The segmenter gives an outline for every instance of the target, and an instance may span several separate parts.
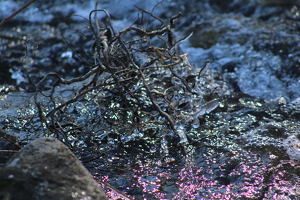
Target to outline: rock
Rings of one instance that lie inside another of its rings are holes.
[[[283,145],[286,150],[287,153],[292,161],[295,161],[296,163],[300,163],[300,156],[299,135],[292,135],[290,136],[284,140],[283,141]]]
[[[217,18],[210,21],[207,21],[197,24],[188,31],[194,34],[188,39],[193,47],[198,47],[206,49],[212,48],[212,46],[218,43],[228,43],[233,45],[237,43],[242,44],[246,43],[249,38],[249,35],[246,30],[247,30],[240,21],[243,21],[240,19],[229,18],[221,19]],[[228,37],[228,34],[232,36]]]
[[[26,146],[12,157],[11,161],[3,168],[0,171],[0,199],[16,199],[20,200],[31,199],[55,200],[82,199],[95,199],[99,200],[106,199],[106,195],[88,171],[76,157],[63,143],[56,139],[52,138],[39,138]]]

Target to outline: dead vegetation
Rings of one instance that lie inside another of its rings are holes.
[[[65,40],[76,55],[89,67],[89,71],[84,75],[67,80],[54,72],[46,74],[35,86],[36,90],[35,103],[38,109],[38,115],[42,124],[48,135],[54,135],[72,147],[80,141],[90,144],[97,140],[110,139],[117,135],[117,140],[127,141],[136,137],[148,135],[161,138],[161,145],[167,155],[168,153],[165,136],[172,134],[179,137],[179,143],[187,145],[186,127],[192,124],[199,126],[198,117],[210,112],[220,104],[216,99],[222,92],[221,85],[205,75],[208,68],[209,62],[200,70],[195,68],[189,63],[187,54],[183,54],[178,44],[188,38],[191,34],[177,40],[174,33],[175,23],[182,15],[181,13],[171,17],[166,24],[162,19],[143,9],[136,7],[141,12],[136,21],[130,26],[116,32],[112,24],[112,20],[107,10],[97,9],[91,11],[88,19],[89,29],[93,34],[93,40],[92,51],[87,53],[92,59],[86,60],[74,50],[73,46],[69,43],[67,37]],[[80,84],[79,88],[74,89],[71,98],[65,100],[57,95],[58,88],[75,83]],[[54,81],[51,90],[46,92],[42,91],[43,84],[50,79]],[[99,13],[104,13],[106,17],[101,22],[98,17]],[[73,29],[79,34],[86,36],[80,29]]]

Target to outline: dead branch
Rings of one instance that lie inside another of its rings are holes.
[[[0,28],[3,26],[10,20],[19,13],[31,4],[37,0],[31,0],[27,2],[21,7],[16,11],[9,16],[9,17],[4,19],[0,24]]]
[[[197,74],[190,74],[190,66],[186,55],[177,50],[179,43],[187,39],[191,34],[177,40],[174,34],[175,21],[182,17],[181,12],[171,17],[166,25],[161,18],[153,15],[153,10],[150,12],[138,7],[143,16],[148,15],[148,22],[155,20],[159,22],[158,28],[150,30],[144,25],[138,26],[134,23],[118,32],[114,30],[111,18],[107,10],[97,8],[89,13],[88,22],[94,42],[92,49],[94,61],[93,65],[86,61],[78,54],[78,58],[83,60],[90,68],[87,74],[67,80],[54,72],[46,74],[36,85],[37,96],[40,95],[47,100],[41,104],[36,97],[36,103],[40,119],[50,132],[61,135],[67,144],[72,145],[72,141],[68,138],[73,134],[78,135],[77,127],[88,127],[84,132],[112,132],[128,136],[137,129],[145,129],[149,126],[157,125],[163,136],[171,131],[177,133],[181,143],[186,143],[187,139],[182,124],[188,123],[198,116],[209,112],[217,106],[217,101],[210,102],[202,107],[198,105],[199,99],[199,89],[197,80],[202,77],[207,68],[208,64]],[[89,106],[92,101],[101,115],[95,116],[92,121],[102,123],[90,125],[86,121],[84,126],[79,124],[73,116],[72,110],[79,104]],[[83,83],[81,87],[75,90],[73,96],[63,101],[56,93],[58,86],[69,85],[76,82]],[[55,80],[49,93],[45,94],[41,91],[42,85],[49,79]],[[97,13],[102,12],[106,15],[106,24],[100,24]],[[195,103],[194,111],[184,116],[179,108],[193,108]],[[192,88],[187,78],[188,76],[193,77]],[[68,46],[73,50],[71,42],[67,42]],[[154,40],[161,44],[154,45]],[[182,101],[196,101],[186,103]],[[45,110],[42,106],[48,106]],[[80,29],[75,29],[80,33]],[[88,103],[86,99],[90,99]]]

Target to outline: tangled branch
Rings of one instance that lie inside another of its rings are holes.
[[[193,68],[188,61],[187,54],[181,53],[179,43],[187,39],[191,34],[177,40],[174,34],[175,21],[181,17],[181,12],[170,18],[167,24],[151,12],[138,8],[144,15],[149,15],[149,19],[158,20],[160,24],[157,29],[151,30],[143,26],[129,26],[118,32],[114,30],[111,18],[108,12],[102,9],[96,9],[90,12],[88,23],[95,41],[92,47],[92,56],[93,62],[83,61],[91,68],[86,74],[66,81],[56,73],[48,73],[36,86],[36,103],[41,121],[45,124],[49,132],[55,134],[66,142],[72,145],[72,138],[77,137],[84,132],[107,137],[113,133],[117,133],[122,136],[127,136],[136,131],[141,131],[145,132],[150,130],[158,132],[163,137],[170,131],[176,132],[180,139],[180,143],[187,143],[188,141],[183,127],[201,115],[208,113],[219,105],[217,100],[204,100],[207,93],[202,80],[209,63],[200,71]],[[58,88],[64,85],[71,85],[79,82],[80,87],[74,89],[72,97],[66,100],[57,96]],[[84,123],[76,121],[81,116],[78,110],[83,103],[85,107],[82,111],[97,110],[86,118]],[[44,93],[40,89],[44,82],[50,78],[55,80],[50,92]],[[102,12],[106,15],[106,24],[101,24],[98,19],[97,13]],[[86,108],[93,105],[94,108]]]

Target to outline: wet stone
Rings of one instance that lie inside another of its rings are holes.
[[[12,157],[11,161],[4,167],[0,171],[0,199],[16,199],[20,200],[31,199],[38,199],[51,200],[55,199],[59,200],[76,199],[95,199],[99,200],[106,199],[105,193],[103,191],[88,171],[68,148],[62,143],[59,140],[51,138],[40,138],[30,143]]]

